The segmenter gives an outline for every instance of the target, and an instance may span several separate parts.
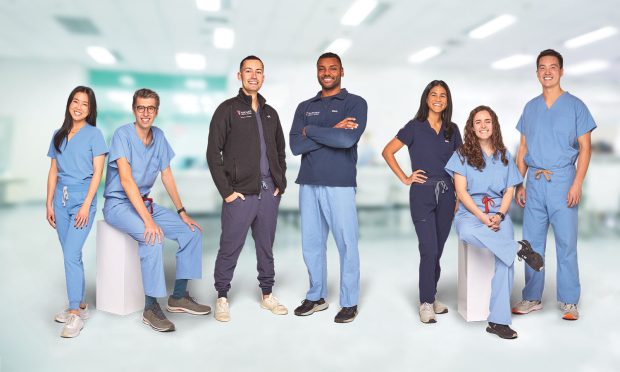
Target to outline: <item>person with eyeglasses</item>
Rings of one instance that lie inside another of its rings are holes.
[[[187,291],[188,280],[202,278],[202,228],[187,213],[181,201],[170,165],[171,160],[175,154],[165,137],[164,132],[153,124],[158,113],[160,101],[158,93],[144,88],[134,92],[132,107],[136,122],[123,125],[115,131],[110,144],[104,196],[105,200],[103,212],[105,220],[108,224],[129,235],[138,242],[145,299],[143,322],[155,330],[162,332],[175,330],[174,324],[166,318],[156,298],[167,296],[163,262],[164,236],[178,242],[179,248],[176,254],[176,279],[172,295],[168,299],[166,310],[170,312],[203,315],[209,314],[211,310],[209,306],[198,303]],[[159,173],[163,184],[177,210],[175,213],[158,205],[148,196]]]
[[[220,244],[214,270],[214,285],[218,295],[214,315],[217,321],[226,322],[231,320],[228,298],[228,294],[236,265],[250,227],[255,245],[259,286],[261,290],[260,307],[278,315],[287,315],[288,309],[271,293],[275,282],[275,271],[273,249],[280,199],[286,187],[285,141],[279,117],[276,111],[259,92],[264,80],[264,64],[258,57],[251,55],[241,60],[237,77],[241,84],[238,94],[220,104],[213,115],[210,125],[206,157],[213,180],[222,198],[221,227]]]

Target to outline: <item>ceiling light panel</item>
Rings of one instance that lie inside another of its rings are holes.
[[[230,49],[234,46],[235,33],[233,29],[229,28],[216,28],[214,31],[213,37],[214,47],[221,49]]]
[[[508,70],[517,68],[522,67],[529,64],[533,64],[535,60],[535,56],[524,54],[517,54],[510,56],[494,62],[490,66],[494,69],[501,70]],[[535,67],[532,65],[533,69]]]
[[[607,26],[587,33],[571,39],[567,40],[564,44],[565,47],[570,48],[576,48],[598,41],[612,36],[618,33],[618,29],[612,26]]]
[[[356,26],[362,23],[371,13],[376,7],[379,1],[373,0],[356,0],[347,11],[344,15],[341,20],[341,24],[349,26]]]
[[[112,52],[105,48],[100,46],[89,46],[86,50],[88,55],[99,64],[110,65],[117,63],[117,59]]]
[[[477,39],[483,39],[504,29],[515,23],[517,19],[515,16],[508,14],[504,14],[495,18],[472,30],[468,34],[470,38]]]
[[[442,51],[442,49],[436,46],[430,46],[419,51],[411,55],[408,60],[412,63],[421,63],[439,55]]]

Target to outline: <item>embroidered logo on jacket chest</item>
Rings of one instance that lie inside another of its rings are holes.
[[[239,117],[239,118],[243,119],[247,118],[252,117],[252,115],[253,111],[251,110],[244,111],[238,110],[236,112]]]
[[[315,111],[311,112],[306,112],[305,115],[307,117],[313,116],[317,116],[321,114],[319,113],[321,112]]]

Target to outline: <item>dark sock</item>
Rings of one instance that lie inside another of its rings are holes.
[[[227,298],[227,291],[218,291],[218,298],[225,297],[223,298]]]
[[[178,299],[184,297],[187,289],[188,279],[176,279],[172,296],[173,298]]]
[[[272,287],[268,287],[270,288],[261,288],[262,294],[264,295],[268,295],[272,293]]]
[[[145,295],[145,310],[149,309],[150,307],[154,305],[157,301],[155,297],[150,297],[152,296]]]

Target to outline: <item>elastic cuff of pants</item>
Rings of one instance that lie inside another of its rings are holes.
[[[272,293],[272,287],[268,287],[266,288],[261,288],[262,294],[264,295],[268,295]]]
[[[227,298],[227,291],[218,291],[218,298],[225,297],[223,298]]]

